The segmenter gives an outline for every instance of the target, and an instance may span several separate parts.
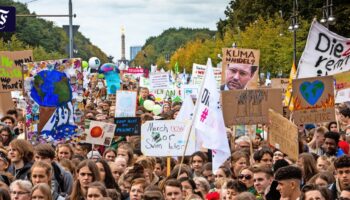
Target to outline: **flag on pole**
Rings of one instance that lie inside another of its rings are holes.
[[[176,118],[177,122],[178,121],[192,120],[193,116],[194,109],[194,105],[192,99],[193,98],[189,95],[187,96],[186,96],[184,101],[178,114]]]
[[[293,62],[292,67],[290,72],[289,81],[285,95],[284,103],[285,104],[283,105],[288,107],[290,111],[293,111],[294,107],[292,93],[292,80],[296,78],[296,74],[297,72],[296,67],[294,61]]]
[[[196,132],[196,136],[202,143],[202,147],[212,150],[213,159],[213,173],[229,158],[230,154],[230,150],[226,132],[226,128],[224,122],[222,111],[220,103],[220,94],[216,86],[216,82],[212,66],[208,65],[205,73],[205,77],[202,83],[201,91],[198,100],[197,98],[194,120],[194,127]]]
[[[179,67],[178,60],[175,64],[174,68],[176,68],[174,70],[177,75],[179,72]]]

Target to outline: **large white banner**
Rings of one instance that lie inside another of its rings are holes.
[[[141,132],[141,150],[144,155],[149,156],[182,156],[185,146],[190,126],[190,122],[184,122],[172,120],[158,120],[156,121],[148,121],[142,125]],[[195,138],[194,134],[189,137],[188,144],[185,155],[190,155],[195,152]]]
[[[350,38],[346,38],[336,34],[336,33],[330,31],[325,27],[316,21],[314,21],[311,26],[308,37],[307,41],[306,46],[299,62],[298,71],[298,78],[306,78],[310,77],[331,75],[350,70]]]

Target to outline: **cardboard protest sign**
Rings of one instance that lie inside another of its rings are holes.
[[[348,62],[350,55],[350,49],[348,43],[350,40],[350,38],[346,38],[328,30],[326,27],[314,20],[311,26],[304,51],[300,59],[298,67],[299,72],[298,74],[298,78],[304,78],[311,77],[332,75],[350,70],[350,62]]]
[[[111,143],[114,136],[116,125],[99,121],[90,121],[90,125],[89,128],[86,133],[86,138],[85,142],[87,143],[94,144],[109,146]]]
[[[268,140],[270,144],[284,153],[288,155],[289,158],[295,161],[298,159],[299,152],[298,151],[298,129],[296,125],[278,113],[271,109],[269,109],[269,120],[270,118],[269,129]]]
[[[272,78],[271,81],[271,88],[278,88],[282,89],[282,100],[286,99],[285,98],[286,93],[288,88],[289,83],[289,79],[287,78]]]
[[[116,136],[134,136],[141,135],[141,121],[139,117],[124,117],[120,118],[115,118],[115,122],[116,126],[115,133]]]
[[[183,122],[172,120],[160,120],[158,121],[148,121],[142,125],[141,134],[141,150],[144,155],[149,156],[182,156],[185,147],[188,131],[189,133],[190,124],[187,122]],[[189,139],[188,144],[185,155],[190,155],[195,152],[195,138],[194,134],[191,134]]]
[[[222,76],[220,90],[232,90],[248,88],[256,88],[258,83],[258,70],[260,55],[260,51],[253,49],[229,48],[223,48],[222,71]]]
[[[315,123],[324,122],[335,121],[334,96],[334,90],[333,77],[329,76],[324,77],[309,78],[299,79],[295,79],[292,84],[293,86],[294,106],[294,110],[293,115],[295,124]]]
[[[137,103],[137,92],[133,91],[118,90],[116,94],[116,100],[115,113],[115,117],[134,117],[135,115]]]
[[[222,93],[223,113],[226,126],[237,125],[242,125],[264,123],[268,123],[268,109],[270,108],[274,109],[280,113],[283,113],[283,110],[281,98],[281,89],[260,89],[256,90],[239,90],[223,91]]]
[[[6,112],[10,109],[14,108],[14,104],[12,100],[11,93],[12,92],[3,92],[5,93],[0,93],[0,118],[6,115]]]
[[[204,78],[205,72],[207,66],[206,65],[202,65],[194,63],[193,62],[192,73],[191,80],[193,85],[194,85],[200,86],[201,85]],[[215,79],[217,81],[217,85],[219,89],[221,83],[221,79],[222,69],[220,68],[213,68]]]
[[[22,90],[23,86],[22,75],[22,64],[26,62],[32,62],[33,60],[32,50],[26,50],[24,51],[0,51],[0,92],[7,92],[15,90]]]
[[[150,87],[152,90],[163,89],[167,89],[169,86],[169,74],[167,73],[153,73],[155,74],[150,74]]]
[[[28,135],[30,140],[34,141],[58,143],[65,142],[69,140],[74,140],[80,136],[84,131],[84,123],[82,119],[84,107],[83,98],[83,77],[81,63],[81,59],[76,58],[71,59],[51,60],[38,62],[24,63],[25,75],[24,89],[29,98],[26,98],[27,108],[26,122],[28,127]]]
[[[349,101],[350,97],[350,71],[346,71],[348,72],[339,73],[332,76],[335,78],[336,84],[335,86],[336,90],[336,94],[335,103],[341,103]]]

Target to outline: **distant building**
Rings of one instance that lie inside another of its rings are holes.
[[[134,60],[134,59],[139,51],[141,51],[142,47],[143,46],[130,46],[130,60]]]

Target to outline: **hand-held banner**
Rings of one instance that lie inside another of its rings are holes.
[[[303,53],[300,59],[298,69],[298,78],[305,78],[310,77],[331,75],[350,70],[350,38],[346,38],[328,30],[328,29],[319,23],[315,20],[312,24],[309,33],[306,45]]]

